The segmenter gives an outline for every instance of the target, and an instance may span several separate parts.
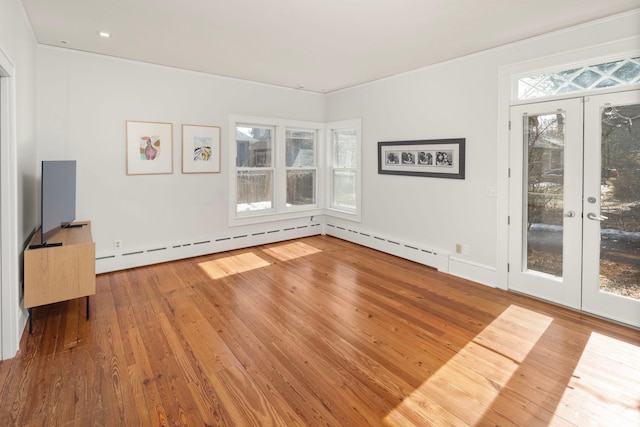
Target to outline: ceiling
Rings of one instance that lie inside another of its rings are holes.
[[[270,84],[325,93],[394,75],[585,22],[640,8],[639,0],[272,0],[22,0],[38,43]],[[110,32],[111,38],[99,37],[99,31]]]

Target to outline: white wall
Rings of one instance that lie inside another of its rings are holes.
[[[485,197],[485,188],[496,183],[495,149],[491,149],[497,116],[495,97],[497,89],[496,79],[489,67],[468,68],[464,60],[451,63],[329,95],[327,109],[330,119],[346,116],[361,116],[363,125],[363,227],[399,238],[429,243],[435,248],[453,252],[456,243],[471,244],[471,252],[479,262],[492,264],[491,254],[484,253],[487,247],[495,246],[495,229],[480,224],[495,217],[495,199]],[[467,163],[465,180],[377,175],[377,142],[466,137]]]
[[[24,242],[33,231],[37,223],[37,216],[35,210],[35,194],[33,188],[35,184],[36,163],[34,157],[36,146],[36,88],[35,84],[36,72],[36,41],[20,0],[0,0],[0,47],[16,68],[15,88],[16,94],[16,137],[19,175],[18,180],[19,204],[18,208],[19,236],[19,241]]]
[[[114,239],[122,240],[122,252],[195,241],[232,233],[241,233],[254,228],[227,230],[227,183],[229,168],[227,162],[228,114],[236,114],[316,121],[324,121],[325,100],[323,95],[204,74],[40,45],[38,49],[38,102],[39,160],[74,159],[78,161],[77,219],[90,219],[98,257],[114,253]],[[125,158],[125,124],[126,120],[173,122],[173,174],[127,176]],[[220,174],[181,174],[181,127],[182,123],[221,126],[222,165]],[[137,263],[109,260],[104,268],[98,262],[98,271],[131,266]],[[152,257],[156,262],[165,259]]]
[[[18,216],[19,227],[18,236],[20,243],[24,242],[34,230],[38,220],[35,210],[36,196],[34,190],[36,178],[36,162],[34,157],[36,149],[36,41],[20,0],[0,0],[0,48],[14,65],[16,70],[15,82],[16,102],[16,140],[18,159],[18,191],[19,195]]]
[[[2,333],[2,345],[1,358],[13,357],[18,349],[18,344],[26,320],[24,311],[20,309],[21,281],[22,276],[20,267],[21,253],[25,243],[37,225],[35,202],[36,162],[35,158],[36,144],[36,42],[21,2],[17,0],[0,0],[0,50],[13,70],[13,75],[4,79],[7,83],[2,85],[3,90],[8,90],[8,105],[2,105],[3,113],[9,111],[10,119],[2,141],[2,181],[3,224],[8,221],[11,225],[13,233],[2,233],[2,296],[0,306],[0,329]],[[9,198],[7,198],[7,186],[9,186]],[[10,167],[6,170],[9,161]]]
[[[640,16],[637,12],[569,29],[515,44],[473,55],[327,95],[327,121],[361,116],[363,129],[363,197],[362,222],[355,229],[373,230],[380,234],[452,254],[450,272],[496,286],[498,271],[507,265],[497,265],[499,219],[506,224],[506,213],[498,219],[498,206],[503,205],[506,192],[500,191],[498,198],[485,195],[488,189],[502,187],[501,180],[506,179],[506,166],[498,163],[499,131],[508,127],[508,103],[499,98],[499,69],[503,66],[619,40],[638,37]],[[377,142],[466,137],[466,180],[458,180],[382,175],[377,174]],[[454,254],[457,243],[470,245],[469,256]]]

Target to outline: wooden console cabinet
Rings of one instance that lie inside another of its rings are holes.
[[[86,297],[87,319],[89,315],[89,296],[95,294],[96,285],[95,262],[95,244],[92,239],[90,222],[79,222],[73,224],[83,226],[63,229],[53,236],[47,243],[62,243],[62,246],[55,246],[36,248],[27,247],[24,253],[24,306],[30,310],[29,325],[31,332],[32,324],[31,308],[35,307],[76,298]],[[40,244],[40,229],[32,238],[29,246]]]

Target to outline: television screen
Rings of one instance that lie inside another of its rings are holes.
[[[47,241],[51,237],[62,228],[75,220],[76,196],[76,161],[42,161],[41,188],[41,243],[44,245]]]

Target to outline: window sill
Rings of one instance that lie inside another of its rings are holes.
[[[361,223],[361,213],[357,212],[350,211],[337,208],[324,208],[324,214],[331,217],[343,219],[355,222]]]
[[[284,212],[275,213],[247,214],[241,216],[231,217],[228,223],[229,227],[233,227],[265,223],[303,218],[311,216],[318,216],[326,213],[325,209],[314,207],[314,208]]]

